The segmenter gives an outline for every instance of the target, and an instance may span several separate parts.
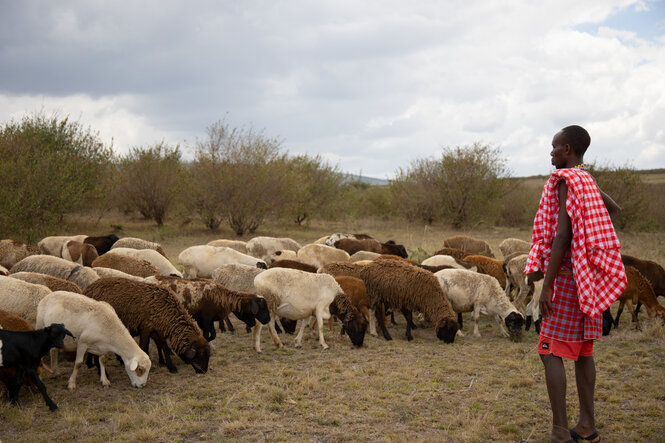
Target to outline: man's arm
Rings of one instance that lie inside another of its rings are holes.
[[[570,247],[572,240],[572,226],[570,218],[566,210],[566,203],[568,187],[563,179],[558,185],[559,205],[559,211],[557,229],[552,245],[552,250],[548,267],[545,274],[542,291],[539,300],[541,315],[546,318],[552,309],[553,284],[562,262],[564,256],[566,252]]]
[[[599,191],[610,216],[611,220],[614,221],[621,215],[621,208],[610,196],[605,193],[599,188]]]

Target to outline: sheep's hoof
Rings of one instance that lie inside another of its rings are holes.
[[[101,382],[104,387],[109,387],[111,384],[111,382],[109,381],[103,381]]]
[[[299,349],[303,347],[302,346],[301,344],[295,344],[295,348]]]
[[[68,388],[70,391],[74,391],[76,388],[77,387],[75,383],[70,383],[69,385],[68,383]]]
[[[463,330],[459,329],[458,330],[456,334],[457,336],[461,337],[465,337],[465,334],[461,331]]]
[[[327,345],[322,345],[322,346],[324,350],[328,350],[329,348],[329,346]]]

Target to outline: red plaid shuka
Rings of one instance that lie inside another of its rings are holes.
[[[550,257],[558,220],[559,202],[557,189],[559,181],[564,179],[568,187],[566,210],[570,217],[573,234],[571,249],[573,274],[577,289],[580,310],[587,316],[593,318],[599,317],[622,293],[627,284],[625,271],[619,251],[620,245],[601,195],[593,177],[583,169],[571,168],[556,170],[544,186],[538,212],[534,220],[531,250],[529,254],[525,271],[527,273],[541,270],[546,272]]]

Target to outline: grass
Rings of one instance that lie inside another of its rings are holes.
[[[420,323],[412,342],[406,342],[404,319],[396,315],[397,325],[389,328],[394,340],[366,336],[364,348],[355,349],[347,337],[339,337],[339,326],[325,333],[330,350],[322,351],[314,334],[307,330],[302,349],[294,349],[292,336],[283,337],[286,347],[277,351],[265,331],[262,337],[263,354],[256,355],[244,327],[235,320],[236,332],[217,335],[208,373],[200,376],[176,357],[179,373],[173,375],[155,362],[145,389],[132,389],[122,366],[108,358],[111,386],[103,389],[94,371],[84,368],[79,373],[77,391],[69,392],[66,387],[73,363],[65,362],[53,374],[43,376],[49,393],[60,408],[56,413],[49,412],[39,393],[23,388],[19,408],[0,400],[0,441],[82,440],[161,441],[448,441],[459,442],[496,441],[546,441],[551,420],[542,367],[536,352],[537,336],[532,330],[523,334],[522,342],[514,343],[502,337],[493,319],[481,317],[481,337],[458,337],[451,346],[437,340],[432,329]],[[662,326],[648,321],[642,313],[643,331],[635,331],[625,313],[618,328],[595,347],[597,369],[596,416],[603,441],[665,441],[665,394],[662,388],[665,371],[665,333]],[[458,233],[445,228],[371,221],[351,221],[301,228],[269,226],[255,235],[291,236],[303,244],[334,231],[368,232],[382,239],[392,238],[405,244],[409,251],[434,251],[446,236]],[[212,235],[191,225],[159,230],[136,219],[102,220],[99,234],[111,223],[123,224],[123,234],[161,241],[172,260],[183,248],[221,237],[235,238],[227,233]],[[661,262],[665,234],[620,235],[626,251]],[[488,240],[496,251],[499,242],[508,236],[529,239],[530,231],[487,228],[466,232]],[[572,363],[566,362],[569,383],[568,408],[571,424],[575,423],[577,406]],[[88,233],[94,228],[80,222],[69,229]],[[465,331],[470,331],[471,320],[466,316]]]

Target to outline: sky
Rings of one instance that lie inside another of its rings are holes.
[[[553,135],[565,125],[580,124],[590,132],[592,143],[584,159],[588,162],[641,169],[665,168],[665,0],[482,0],[383,1],[347,0],[140,1],[0,0],[0,125],[40,112],[76,120],[94,131],[119,154],[163,141],[180,147],[191,158],[196,142],[205,140],[207,128],[223,119],[230,127],[251,128],[280,141],[288,154],[318,155],[343,172],[388,179],[420,158],[438,158],[445,148],[483,143],[498,148],[512,176],[546,175],[552,171],[549,154]]]

